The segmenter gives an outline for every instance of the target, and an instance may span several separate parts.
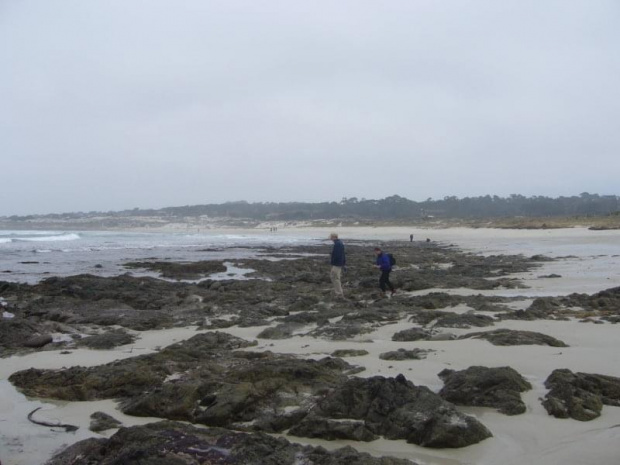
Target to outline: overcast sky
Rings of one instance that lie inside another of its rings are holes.
[[[583,193],[620,194],[620,1],[616,0],[148,0],[0,0],[0,215],[121,210],[237,201],[338,201],[344,197],[377,199],[396,194],[415,200],[485,195],[568,196]]]

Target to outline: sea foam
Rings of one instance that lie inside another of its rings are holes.
[[[29,236],[14,237],[9,240],[12,242],[44,242],[67,241],[71,241],[78,240],[81,238],[79,234],[73,233],[62,233],[64,234],[52,235],[44,235],[32,237],[33,236]]]

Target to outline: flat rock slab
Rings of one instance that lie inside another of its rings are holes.
[[[551,336],[536,332],[504,329],[492,330],[494,331],[468,333],[458,338],[461,339],[484,339],[495,345],[500,346],[525,345],[545,345],[555,347],[569,347],[565,343]]]
[[[218,428],[199,428],[175,422],[160,422],[128,428],[122,428],[109,439],[89,439],[76,443],[53,457],[46,465],[110,465],[114,464],[133,465],[149,464],[154,465],[212,464],[231,465],[259,464],[264,465],[340,465],[345,464],[368,465],[417,465],[409,460],[386,457],[373,457],[365,453],[360,453],[349,447],[329,452],[323,448],[293,444],[283,438],[274,438],[268,435],[259,433],[238,433]]]

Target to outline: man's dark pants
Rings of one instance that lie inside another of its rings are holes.
[[[381,274],[379,281],[379,285],[382,291],[385,292],[388,287],[391,291],[394,291],[394,287],[390,281],[389,277],[390,273],[390,271],[383,270],[382,269]]]

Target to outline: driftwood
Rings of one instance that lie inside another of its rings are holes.
[[[79,429],[79,427],[74,425],[48,422],[43,421],[39,421],[32,418],[33,414],[41,408],[40,406],[29,413],[27,417],[29,421],[35,424],[43,426],[59,428],[64,428],[66,432],[73,432]]]

